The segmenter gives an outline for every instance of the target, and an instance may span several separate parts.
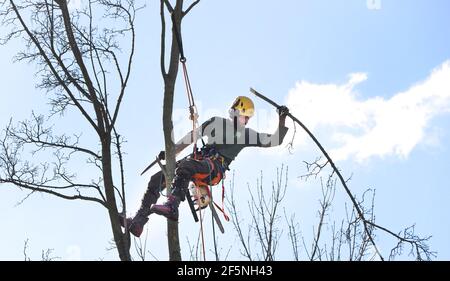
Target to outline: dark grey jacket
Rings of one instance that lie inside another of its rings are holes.
[[[218,153],[224,157],[225,157],[229,165],[244,147],[270,147],[277,146],[281,144],[289,128],[280,125],[273,134],[259,133],[252,129],[246,127],[242,127],[234,123],[231,119],[227,119],[220,117],[212,117],[201,125],[198,132],[198,136],[207,136],[207,146],[213,146]],[[189,134],[178,143],[183,142],[187,144],[192,142],[191,134]]]

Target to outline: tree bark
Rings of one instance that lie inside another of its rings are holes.
[[[104,185],[109,217],[110,219],[113,236],[117,249],[121,261],[131,261],[131,256],[129,251],[130,249],[130,242],[129,235],[123,234],[119,220],[119,212],[117,208],[114,186],[112,172],[111,149],[111,139],[110,135],[106,135],[102,137],[102,162]]]
[[[169,68],[166,74],[162,69],[162,73],[164,80],[164,90],[163,113],[163,127],[165,143],[166,159],[166,186],[170,187],[169,190],[171,193],[171,184],[173,179],[176,166],[175,144],[173,137],[173,124],[172,119],[175,84],[178,72],[180,52],[175,34],[173,28],[177,28],[180,33],[181,22],[183,14],[182,9],[183,0],[177,0],[173,12],[175,19],[176,26],[172,26],[172,38],[170,55]],[[169,259],[172,261],[181,261],[181,254],[178,227],[178,222],[175,222],[168,220],[167,226],[168,230],[168,237]],[[164,48],[164,44],[162,44],[163,48],[161,50],[162,61],[164,64],[164,56],[165,52]],[[161,17],[164,18],[164,10],[161,8]],[[160,40],[165,40],[164,35]],[[161,4],[164,5],[164,1],[162,0]],[[164,23],[162,28],[165,28]]]

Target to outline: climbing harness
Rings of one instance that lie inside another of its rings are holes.
[[[228,168],[224,157],[218,154],[213,147],[205,146],[195,154],[195,160],[201,160],[206,161],[209,167],[209,174],[199,174],[194,175],[194,183],[197,188],[204,189],[199,193],[208,195],[202,197],[208,198],[212,198],[211,189],[210,187],[218,184],[222,181],[222,208],[216,202],[212,200],[211,203],[218,209],[222,212],[224,217],[226,221],[229,221],[229,218],[225,212],[224,206],[225,192],[224,180],[225,178],[225,172]],[[211,206],[208,201],[205,205]],[[202,198],[197,202],[201,202]]]

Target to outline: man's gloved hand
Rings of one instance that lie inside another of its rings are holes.
[[[158,156],[158,159],[161,160],[165,160],[165,151],[161,151]]]
[[[289,110],[286,106],[282,105],[284,106],[279,106],[277,109],[277,111],[280,117],[283,116],[283,117],[287,116],[288,112],[289,114]]]

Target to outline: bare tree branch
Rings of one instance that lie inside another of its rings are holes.
[[[54,67],[43,49],[41,45],[33,34],[29,29],[27,25],[22,18],[22,17],[14,2],[15,1],[10,0],[11,8],[14,12],[22,27],[34,44],[39,51],[39,54],[44,60],[50,69],[55,78],[56,78],[62,87],[64,88],[71,99],[89,123],[97,130],[98,130],[97,126],[86,111],[77,100],[73,94],[63,81]],[[12,38],[10,35],[6,38]]]
[[[397,234],[387,229],[372,222],[367,222],[376,228],[388,233],[398,239],[399,241],[395,247],[391,249],[391,253],[390,258],[394,258],[397,255],[403,253],[401,248],[403,243],[407,243],[411,245],[411,250],[410,254],[415,254],[417,260],[431,260],[432,257],[436,257],[436,251],[431,251],[429,247],[425,242],[430,241],[428,240],[432,237],[430,236],[423,238],[421,238],[414,233],[415,225],[405,228],[402,232],[404,234]]]
[[[166,50],[165,43],[165,36],[166,28],[164,12],[164,0],[160,0],[160,11],[161,29],[160,48],[160,66],[162,75],[165,81],[167,74],[167,72],[165,66],[165,48]]]
[[[278,224],[280,217],[277,211],[286,193],[287,185],[287,178],[288,168],[284,173],[284,169],[283,165],[279,171],[277,168],[277,181],[272,184],[271,195],[269,199],[266,199],[262,181],[262,172],[257,182],[256,193],[257,191],[256,198],[250,188],[248,187],[251,199],[248,203],[249,209],[252,218],[251,229],[256,233],[258,244],[261,249],[256,255],[256,259],[260,259],[268,261],[275,260],[277,247],[281,236],[282,230],[278,228]],[[246,242],[240,226],[240,222],[233,195],[232,194],[231,201],[232,211],[230,212],[233,218],[233,223],[238,233],[241,244],[245,250],[244,255],[250,260],[255,259],[250,253],[250,245],[249,244],[250,238],[249,234]],[[286,176],[283,182],[283,174]]]
[[[125,14],[129,24],[131,33],[131,43],[130,52],[128,58],[127,69],[125,77],[122,81],[121,90],[117,101],[112,120],[110,126],[113,127],[117,119],[120,107],[131,72],[131,67],[134,54],[135,50],[135,35],[134,18],[135,10],[130,8],[126,8],[119,4],[114,4],[116,5],[111,5],[117,9],[117,13],[118,17],[121,13]],[[121,2],[116,2],[119,3]]]
[[[64,135],[58,137],[54,137],[51,127],[46,129],[44,126],[44,118],[42,115],[36,116],[33,111],[32,116],[32,121],[22,121],[13,129],[10,125],[6,130],[6,135],[21,144],[33,144],[38,147],[37,151],[46,148],[67,149],[72,151],[85,153],[97,159],[101,159],[101,156],[89,149],[78,146],[79,136],[75,136],[77,141],[71,142],[71,138]]]
[[[183,17],[187,15],[191,10],[193,8],[201,1],[199,0],[197,0],[193,2],[186,10],[187,11],[184,11],[182,15]]]
[[[291,215],[291,216],[288,221],[286,210],[284,210],[284,213],[285,217],[288,227],[288,236],[291,243],[292,248],[295,261],[299,261],[300,260],[299,251],[299,247],[298,242],[299,244],[299,232],[298,227],[299,229],[299,224],[295,222],[295,214]]]
[[[75,59],[79,67],[87,86],[90,98],[93,103],[94,110],[96,114],[98,130],[102,133],[108,126],[108,121],[106,117],[106,113],[104,109],[99,102],[96,93],[95,89],[88,71],[83,59],[83,56],[76,41],[73,30],[69,10],[68,12],[67,0],[55,0],[58,4],[61,10],[65,27],[65,29],[69,44]],[[98,135],[101,136],[101,133]]]
[[[58,197],[69,200],[78,200],[76,199],[90,201],[98,203],[106,207],[106,203],[101,200],[97,198],[79,195],[74,195],[70,196],[62,194],[53,190],[48,189],[35,186],[17,180],[9,179],[0,179],[0,183],[10,183],[15,185],[19,187],[31,190],[35,192],[40,192],[50,194],[55,196]]]
[[[227,199],[229,203],[231,206],[230,214],[232,218],[232,222],[237,233],[239,238],[239,240],[244,250],[245,251],[240,253],[249,260],[252,261],[252,258],[250,244],[245,240],[243,232],[241,226],[241,221],[239,220],[238,211],[236,204],[236,201],[234,195],[235,194],[234,189],[234,183],[235,175],[233,170],[230,190],[231,198]]]
[[[330,207],[335,194],[335,189],[336,183],[337,182],[333,181],[332,173],[328,178],[325,188],[321,180],[322,194],[322,199],[320,202],[319,218],[319,222],[317,228],[317,232],[314,236],[313,247],[312,253],[310,259],[314,260],[317,252],[320,256],[319,240],[321,235],[322,228],[324,224],[324,219],[328,210]]]
[[[164,1],[165,4],[169,12],[170,13],[174,12],[174,8],[173,7],[170,3],[169,0],[162,0],[160,1]]]
[[[41,261],[53,261],[62,258],[58,257],[52,256],[53,250],[54,249],[47,249],[41,251]],[[23,253],[24,257],[24,261],[31,261],[31,259],[28,255],[27,253],[28,249],[28,245],[29,239],[26,239],[24,242]]]
[[[24,243],[23,252],[24,257],[24,261],[31,261],[31,260],[28,256],[27,254],[28,244],[29,239],[26,239]]]

